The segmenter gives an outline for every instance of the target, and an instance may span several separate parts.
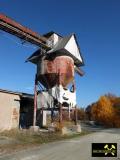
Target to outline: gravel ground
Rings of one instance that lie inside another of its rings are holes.
[[[0,156],[0,159],[3,160],[45,160],[115,160],[120,160],[120,129],[103,129],[103,130],[77,138],[66,140],[57,142],[47,143],[49,144],[44,144],[38,147],[35,147],[21,151],[12,154],[4,155]],[[92,142],[97,143],[95,142],[102,143],[100,142],[107,143],[117,143],[118,145],[118,157],[116,158],[92,158],[91,155],[91,143],[94,143]]]

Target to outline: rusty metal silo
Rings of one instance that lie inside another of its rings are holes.
[[[36,64],[37,68],[37,81],[45,87],[45,90],[41,91],[38,95],[37,100],[38,102],[37,107],[41,109],[49,109],[58,107],[58,109],[62,107],[70,110],[76,107],[76,92],[75,87],[74,85],[72,90],[71,91],[68,87],[69,84],[73,82],[75,73],[75,70],[79,75],[83,75],[79,67],[83,65],[83,60],[77,42],[76,38],[74,34],[64,37],[62,37],[57,34],[53,32],[42,36],[47,37],[46,45],[52,49],[44,50],[42,47],[26,60]],[[46,97],[48,97],[46,98],[51,100],[49,101],[51,102],[45,101]],[[55,102],[57,102],[55,105],[54,101]],[[44,103],[42,100],[44,99]],[[51,101],[53,101],[53,102],[52,104]]]

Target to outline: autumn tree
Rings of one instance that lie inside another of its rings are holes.
[[[94,103],[92,107],[91,112],[93,120],[94,120],[108,126],[113,126],[114,112],[111,101],[110,101],[108,97],[104,96],[103,96],[97,101],[99,102]]]
[[[113,106],[115,115],[114,118],[114,126],[119,128],[120,126],[120,98],[119,97],[115,97],[117,98],[114,100]]]
[[[92,120],[92,108],[95,103],[91,103],[93,104],[87,106],[85,110],[86,118],[86,120]]]
[[[78,120],[85,120],[86,116],[86,114],[84,108],[81,108],[77,109],[77,116]]]
[[[117,96],[111,93],[106,94],[103,96],[107,97],[111,102],[113,106],[116,101],[117,97]]]

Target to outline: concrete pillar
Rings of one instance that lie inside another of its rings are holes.
[[[42,126],[46,126],[47,124],[47,111],[43,110],[42,113]]]

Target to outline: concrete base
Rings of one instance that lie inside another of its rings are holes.
[[[33,132],[38,132],[39,130],[39,126],[31,126],[29,130]]]
[[[69,134],[77,133],[81,133],[82,132],[81,127],[80,125],[72,125],[74,126],[67,127],[63,127],[61,131],[62,131],[62,135]]]
[[[79,125],[75,125],[75,128],[76,132],[81,133],[82,129],[81,131],[81,126]]]
[[[63,127],[61,131],[62,132],[62,136],[63,135],[69,134],[69,130],[65,127]]]
[[[52,122],[52,124],[48,126],[48,131],[51,132],[55,132],[55,126]]]

